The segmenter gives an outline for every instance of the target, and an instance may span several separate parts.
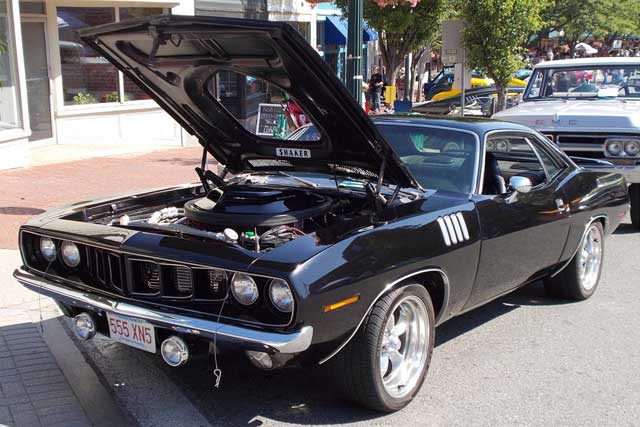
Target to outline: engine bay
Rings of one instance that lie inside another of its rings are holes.
[[[219,240],[235,244],[256,252],[269,251],[297,238],[342,221],[371,214],[370,201],[365,194],[357,195],[325,189],[315,190],[291,187],[267,185],[239,184],[214,189],[205,194],[162,207],[155,205],[148,208],[137,209],[100,221],[112,226],[196,239]]]

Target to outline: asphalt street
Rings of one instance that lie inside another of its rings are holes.
[[[181,368],[168,368],[158,356],[125,347],[103,338],[80,344],[81,349],[122,403],[141,425],[247,425],[254,426],[347,424],[351,425],[518,426],[633,426],[640,422],[640,233],[633,232],[628,223],[624,223],[606,242],[605,266],[599,289],[589,301],[578,303],[566,303],[546,297],[540,283],[532,284],[496,301],[445,323],[437,329],[437,344],[429,374],[421,392],[410,406],[395,414],[383,415],[366,411],[341,399],[321,371],[291,369],[278,372],[262,372],[250,367],[242,360],[219,360],[223,375],[220,389],[215,388],[211,364],[206,360],[195,360]]]

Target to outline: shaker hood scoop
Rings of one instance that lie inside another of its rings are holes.
[[[159,16],[87,28],[80,31],[82,39],[102,54],[130,78],[188,131],[196,136],[209,153],[233,172],[253,170],[252,160],[277,160],[273,164],[288,169],[361,173],[370,176],[384,170],[385,180],[404,186],[419,186],[361,108],[330,68],[295,29],[284,23],[225,18],[174,16]],[[273,140],[257,136],[246,130],[208,90],[217,71],[231,71],[261,79],[287,92],[302,108],[321,133],[321,140],[312,142]]]

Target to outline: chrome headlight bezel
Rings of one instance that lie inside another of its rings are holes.
[[[625,142],[624,147],[624,151],[627,156],[632,157],[636,157],[640,156],[640,141],[634,140],[629,141]],[[632,149],[628,148],[630,147],[634,147]]]
[[[81,262],[81,256],[79,247],[73,242],[64,240],[60,247],[60,257],[65,265],[66,266],[73,269],[78,267]]]
[[[284,279],[272,279],[269,283],[269,288],[268,290],[269,298],[273,306],[280,312],[289,314],[293,312],[295,305],[295,300],[293,296],[293,292],[289,284]]]
[[[38,247],[40,254],[44,260],[48,262],[52,262],[56,260],[58,254],[58,250],[54,240],[49,237],[40,237]]]
[[[605,140],[604,148],[605,154],[609,157],[615,157],[640,158],[640,138],[628,138],[618,137],[616,138],[610,138]]]
[[[259,298],[259,290],[256,282],[249,274],[243,273],[235,273],[230,282],[231,292],[237,302],[245,306],[250,306],[256,303]],[[236,285],[240,286],[240,282],[249,286],[244,290],[236,289]],[[245,291],[249,288],[249,292]]]

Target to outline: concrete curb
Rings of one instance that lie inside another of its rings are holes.
[[[125,415],[113,397],[100,381],[97,375],[87,362],[75,344],[68,336],[61,322],[62,318],[53,318],[43,321],[43,336],[47,345],[77,398],[85,413],[93,425],[99,427],[136,425],[129,416]]]

